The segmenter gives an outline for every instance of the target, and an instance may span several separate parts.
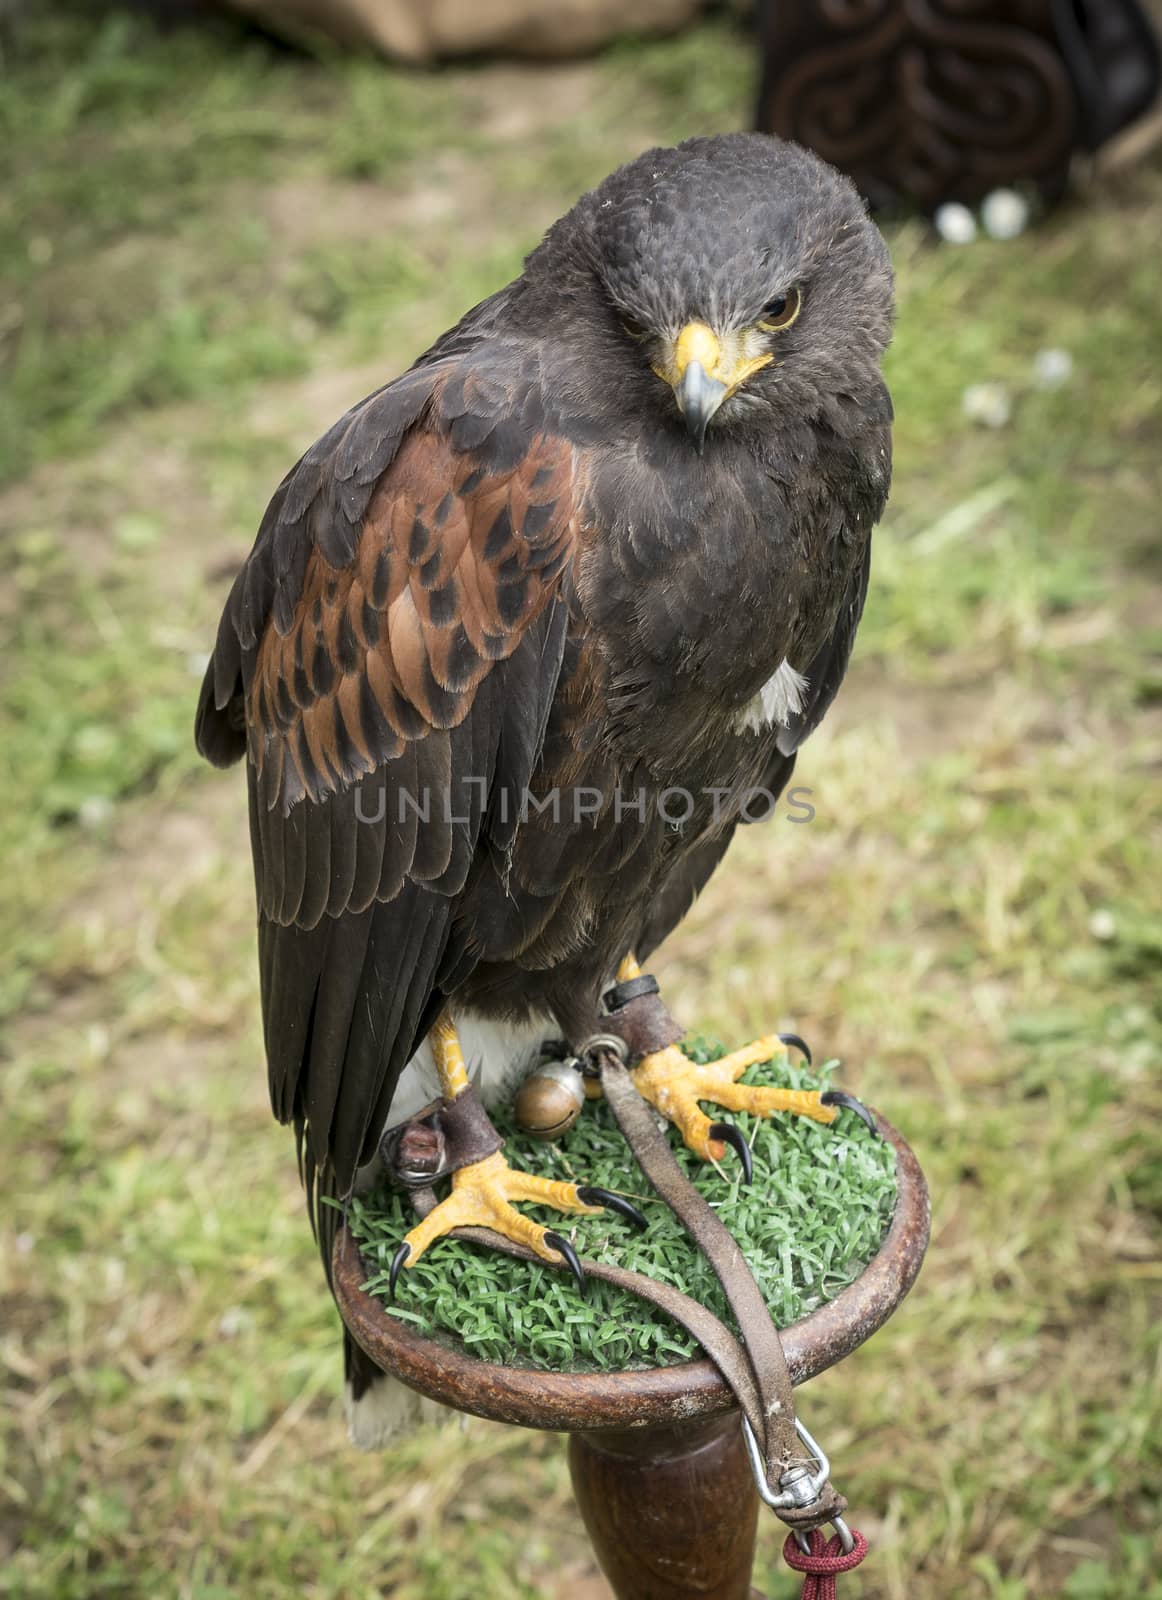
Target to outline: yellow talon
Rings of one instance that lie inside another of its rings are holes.
[[[786,1042],[776,1033],[758,1039],[716,1061],[698,1065],[674,1045],[644,1057],[632,1071],[636,1086],[646,1100],[678,1127],[688,1147],[704,1159],[720,1159],[726,1150],[723,1142],[710,1136],[714,1123],[702,1111],[698,1102],[707,1101],[732,1111],[744,1111],[761,1117],[785,1110],[828,1125],[836,1119],[836,1108],[822,1103],[821,1092],[745,1085],[736,1082],[749,1067],[788,1053]],[[641,967],[631,953],[618,965],[617,982],[625,982],[641,976]]]
[[[699,1102],[706,1101],[732,1111],[742,1111],[761,1116],[788,1111],[828,1125],[835,1121],[836,1109],[822,1103],[820,1092],[772,1087],[742,1085],[736,1081],[751,1066],[786,1053],[786,1047],[776,1034],[760,1039],[713,1062],[700,1064],[691,1060],[675,1045],[643,1058],[633,1072],[635,1084],[644,1098],[678,1127],[687,1146],[703,1159],[721,1159],[726,1150],[721,1140],[711,1138],[712,1120],[702,1111]]]
[[[580,1200],[577,1184],[545,1179],[510,1167],[499,1151],[459,1170],[452,1176],[452,1191],[403,1240],[411,1248],[403,1265],[411,1268],[436,1240],[461,1226],[487,1227],[514,1242],[524,1245],[545,1260],[557,1264],[561,1252],[544,1242],[548,1230],[519,1213],[510,1202],[521,1201],[546,1205],[565,1212],[593,1214],[603,1209]]]

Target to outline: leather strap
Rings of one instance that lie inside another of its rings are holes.
[[[719,1335],[713,1348],[685,1317],[679,1318],[704,1345],[733,1389],[758,1443],[769,1488],[776,1494],[783,1474],[803,1455],[796,1428],[792,1384],[779,1334],[761,1292],[733,1236],[681,1170],[647,1103],[641,1098],[624,1064],[605,1054],[601,1067],[602,1091],[647,1180],[683,1224],[714,1269],[742,1335],[740,1344],[720,1322],[718,1326],[734,1347],[729,1368],[723,1361],[724,1341]],[[791,1528],[806,1531],[830,1521],[846,1509],[846,1502],[828,1481],[810,1506],[782,1508],[778,1514]],[[749,1382],[738,1380],[739,1365],[749,1368]]]
[[[643,1274],[610,1263],[581,1258],[586,1276],[604,1281],[648,1301],[686,1328],[719,1366],[751,1423],[761,1419],[761,1403],[749,1362],[737,1340],[712,1312],[688,1295]],[[544,1266],[544,1261],[530,1250],[487,1228],[469,1226],[455,1229],[450,1236]],[[411,1198],[417,1214],[423,1219],[439,1201],[431,1188],[414,1190]]]
[[[603,1092],[617,1123],[651,1185],[683,1224],[716,1273],[741,1334],[741,1345],[733,1341],[751,1370],[750,1394],[731,1378],[717,1353],[707,1348],[726,1375],[752,1428],[773,1493],[786,1470],[803,1455],[796,1428],[792,1384],[779,1335],[761,1292],[731,1233],[686,1177],[674,1157],[667,1138],[626,1070],[626,1061],[675,1043],[685,1032],[666,1008],[652,975],[640,974],[636,979],[616,986],[603,997],[609,1009],[597,1024],[605,1033],[622,1039],[627,1055],[619,1061],[609,1049],[600,1049],[598,1034],[590,1045],[597,1057]],[[828,1484],[821,1491],[830,1514],[842,1514],[839,1498]],[[801,1529],[808,1525],[790,1506],[783,1520]],[[757,1411],[747,1404],[751,1392],[758,1397]],[[822,1508],[822,1500],[811,1503],[812,1518]]]
[[[495,1129],[475,1088],[470,1086],[453,1099],[433,1101],[407,1122],[389,1130],[381,1142],[380,1153],[393,1179],[407,1188],[422,1188],[463,1167],[483,1160],[503,1148],[504,1141]]]
[[[679,1043],[686,1031],[673,1017],[658,993],[656,981],[646,973],[616,986],[603,997],[611,1008],[597,1020],[597,1037],[601,1032],[614,1035],[623,1041],[631,1057],[641,1057]]]

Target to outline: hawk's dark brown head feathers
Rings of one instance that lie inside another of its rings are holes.
[[[850,181],[800,147],[754,133],[693,139],[672,148],[650,150],[607,178],[557,223],[527,261],[523,294],[514,309],[520,326],[537,330],[547,345],[550,372],[560,362],[562,389],[584,383],[577,359],[593,360],[606,405],[639,416],[643,407],[653,426],[678,420],[674,400],[654,373],[687,324],[705,324],[722,340],[756,329],[754,354],[771,353],[723,407],[712,426],[764,431],[791,418],[824,413],[841,397],[864,393],[879,384],[879,363],[891,334],[892,275],[885,243]],[[791,325],[766,329],[768,311],[795,292],[802,304]]]

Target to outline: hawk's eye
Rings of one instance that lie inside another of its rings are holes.
[[[648,336],[648,330],[634,319],[622,313],[621,318],[622,327],[629,337],[639,342],[645,340]]]
[[[799,289],[793,286],[783,295],[777,296],[767,304],[757,325],[765,331],[778,331],[790,326],[797,318],[801,305],[801,297]]]

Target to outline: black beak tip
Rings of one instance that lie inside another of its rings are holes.
[[[699,454],[703,453],[709,423],[728,393],[725,385],[709,376],[699,362],[690,362],[675,392],[686,428]]]

